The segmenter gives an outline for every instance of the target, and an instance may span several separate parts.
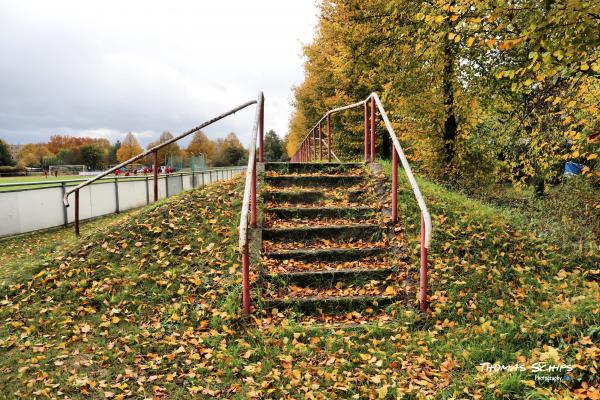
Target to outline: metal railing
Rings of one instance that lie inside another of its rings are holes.
[[[232,109],[181,134],[163,143],[161,143],[117,165],[80,184],[64,193],[63,200],[65,207],[69,206],[68,198],[71,194],[75,194],[75,231],[78,237],[79,235],[79,191],[84,187],[130,164],[151,154],[153,155],[153,159],[154,195],[154,202],[158,201],[158,154],[158,150],[175,142],[212,124],[249,106],[258,103],[254,99]],[[261,139],[261,157],[262,155],[262,137]]]
[[[303,139],[291,159],[292,162],[323,161],[323,153],[322,122],[327,120],[327,161],[331,161],[332,154],[339,162],[339,160],[331,150],[331,117],[335,114],[348,109],[364,106],[364,162],[375,162],[375,146],[376,106],[392,141],[392,224],[398,224],[398,207],[397,203],[398,183],[398,158],[401,162],[421,212],[420,257],[420,286],[419,295],[420,309],[425,313],[427,306],[427,254],[431,243],[432,231],[431,217],[426,204],[401,145],[377,93],[373,92],[364,100],[328,111],[309,131]]]
[[[259,139],[259,162],[263,162],[264,107],[264,97],[261,91],[258,96],[256,113],[249,150],[249,159],[246,171],[246,175],[239,229],[239,247],[242,258],[242,299],[243,313],[248,316],[251,305],[249,275],[250,263],[248,229],[248,212],[250,208],[250,224],[252,228],[257,228],[257,209],[256,205],[257,187],[256,154],[256,149],[257,135]]]

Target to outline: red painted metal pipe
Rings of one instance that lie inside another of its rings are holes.
[[[371,144],[370,142],[371,148],[370,161],[373,162],[375,161],[375,101],[374,97],[371,97],[371,111],[370,115],[371,119]]]
[[[79,219],[80,203],[79,194],[79,190],[76,190],[75,193],[75,232],[77,237],[81,236],[80,235]]]
[[[364,161],[367,162],[368,160],[368,145],[369,125],[369,111],[368,113],[369,108],[366,102],[365,101],[364,108]]]
[[[319,160],[323,161],[323,155],[322,136],[322,130],[320,122],[318,126],[319,142]]]
[[[397,204],[398,190],[398,155],[393,143],[392,143],[392,193],[391,192],[392,200],[392,223],[397,225],[398,219],[398,208]]]
[[[156,149],[154,152],[153,150],[153,161],[154,165],[153,170],[153,175],[154,181],[153,179],[154,202],[158,202],[158,153]]]
[[[249,315],[251,306],[250,297],[249,271],[249,251],[247,243],[243,249],[242,256],[242,280],[243,288],[242,297],[243,311],[244,315]]]
[[[420,271],[420,290],[419,294],[420,310],[425,313],[427,309],[427,249],[425,246],[425,227],[423,214],[421,214],[421,227],[420,244],[421,248]]]
[[[306,162],[306,144],[305,140],[302,144],[302,161],[305,162]]]
[[[315,129],[313,129],[313,142],[315,150],[315,162],[317,159],[317,130]]]
[[[331,121],[330,114],[328,114],[327,117],[327,128],[328,132],[327,134],[328,140],[327,138],[328,143],[327,148],[328,146],[327,153],[327,161],[330,162],[331,162]]]
[[[263,142],[264,142],[264,97],[263,95],[261,102],[261,104],[259,104],[260,109],[259,126],[259,160],[260,162],[264,162]]]
[[[256,194],[257,190],[256,167],[256,160],[253,167],[251,183],[251,227],[255,228],[257,225],[257,196]]]

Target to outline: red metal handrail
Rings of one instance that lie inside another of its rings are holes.
[[[249,207],[251,212],[251,219],[250,224],[252,228],[257,228],[257,222],[256,196],[257,188],[256,163],[256,149],[257,135],[259,138],[259,161],[263,162],[262,138],[264,133],[264,97],[261,91],[258,96],[256,113],[249,151],[249,157],[245,183],[239,229],[239,247],[242,259],[242,303],[244,315],[249,315],[251,306],[249,274],[250,265],[248,227],[248,213]]]
[[[158,150],[206,127],[253,104],[257,104],[257,100],[253,100],[247,102],[195,127],[163,143],[161,143],[117,165],[93,177],[71,189],[65,192],[63,199],[63,203],[67,208],[69,205],[68,197],[75,192],[75,231],[77,236],[80,236],[79,223],[79,190],[88,185],[112,173],[117,170],[153,153],[154,165],[153,169],[154,185],[154,202],[158,201]],[[260,147],[259,153],[262,162],[262,146],[263,142],[262,137],[262,130],[261,132]],[[261,102],[260,106],[261,110],[263,106]],[[262,101],[265,101],[261,94]]]
[[[291,158],[291,162],[308,162],[313,161],[310,136],[317,126],[321,130],[321,123],[326,119],[328,128],[327,141],[328,161],[331,161],[331,116],[342,111],[362,106],[364,107],[364,162],[375,162],[375,143],[376,109],[378,110],[388,133],[392,141],[392,224],[398,224],[398,208],[397,203],[398,181],[398,159],[401,162],[412,189],[421,212],[420,257],[420,282],[419,299],[421,311],[425,312],[427,308],[427,262],[428,250],[431,244],[432,228],[431,216],[401,145],[389,120],[377,93],[371,93],[367,98],[361,101],[327,111],[323,116],[301,141],[296,151]],[[315,160],[317,159],[315,147]],[[323,158],[321,154],[320,161]]]

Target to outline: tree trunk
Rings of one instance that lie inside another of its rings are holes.
[[[444,141],[445,161],[448,167],[451,165],[455,154],[455,144],[458,125],[454,109],[454,90],[453,86],[454,68],[454,50],[450,41],[451,40],[446,39],[444,49],[443,91],[444,99],[445,116],[443,137]]]

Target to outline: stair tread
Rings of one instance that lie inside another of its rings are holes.
[[[363,206],[347,206],[343,207],[329,206],[316,206],[314,207],[302,207],[303,209],[316,210],[345,210],[356,211],[369,210],[373,210],[373,207]],[[266,212],[273,211],[287,211],[296,210],[301,207],[266,207],[265,210]]]
[[[275,302],[279,303],[288,302],[296,303],[303,302],[307,303],[314,302],[332,301],[333,302],[346,302],[350,301],[354,302],[359,301],[363,302],[366,301],[375,301],[401,299],[402,297],[398,295],[391,296],[385,295],[356,295],[350,296],[346,295],[308,296],[291,296],[287,296],[278,298],[273,297],[265,298],[265,301],[270,302]]]
[[[290,179],[303,178],[330,178],[343,179],[347,178],[356,179],[361,178],[359,179],[364,179],[364,176],[362,174],[358,175],[354,174],[280,174],[276,175],[272,175],[266,176],[267,179],[280,178],[285,179],[292,178]]]
[[[392,272],[398,269],[392,266],[386,266],[388,267],[374,268],[365,268],[361,267],[355,268],[335,269],[323,270],[309,270],[289,271],[273,273],[269,273],[268,275],[274,277],[292,276],[309,275],[313,275],[317,276],[321,275],[342,274],[349,274],[364,273],[366,274],[376,272],[376,273],[387,272],[387,271]]]
[[[341,230],[351,228],[358,228],[362,227],[367,228],[379,227],[379,224],[365,223],[357,223],[355,224],[336,224],[313,226],[299,226],[295,227],[273,228],[263,228],[263,232],[266,231],[272,232],[291,231],[297,230],[302,231],[312,231],[337,229]]]
[[[305,248],[289,249],[285,249],[273,250],[264,254],[267,255],[273,253],[292,253],[296,252],[303,253],[328,252],[340,253],[347,252],[365,251],[382,250],[387,250],[389,247],[379,246],[368,246],[366,247],[340,247],[318,248]]]

